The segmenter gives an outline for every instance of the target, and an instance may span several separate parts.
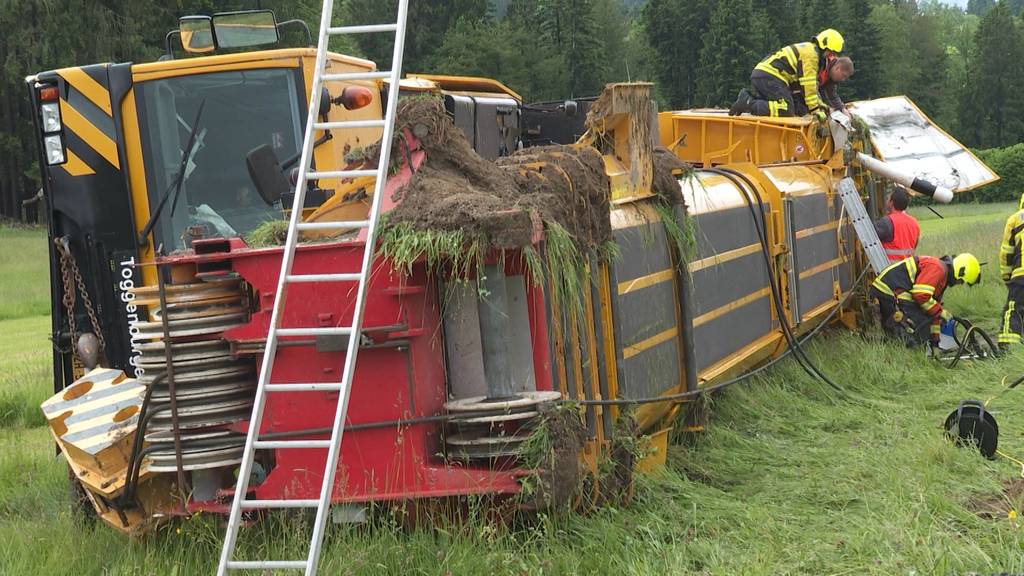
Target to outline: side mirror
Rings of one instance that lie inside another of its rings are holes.
[[[214,42],[212,21],[209,16],[194,15],[192,16],[186,16],[179,19],[179,29],[182,46],[185,51],[191,53],[206,53],[214,51],[216,46]]]
[[[215,33],[217,46],[221,48],[239,48],[277,43],[279,39],[276,18],[272,10],[253,10],[247,11],[217,13],[212,17],[213,29]]]
[[[281,200],[283,194],[290,191],[292,186],[284,174],[275,153],[269,145],[263,144],[250,151],[245,158],[250,177],[256,187],[258,193],[268,205],[272,205]]]

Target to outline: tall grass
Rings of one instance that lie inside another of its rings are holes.
[[[1002,483],[1019,477],[1021,469],[1007,460],[989,461],[944,439],[939,425],[961,398],[989,398],[1001,389],[1001,380],[1024,372],[1024,353],[989,362],[963,362],[953,371],[925,359],[922,353],[885,344],[870,335],[831,330],[808,345],[808,354],[837,382],[863,401],[848,402],[786,360],[758,379],[728,389],[711,403],[711,424],[692,444],[671,447],[666,469],[638,481],[635,501],[628,507],[603,509],[589,516],[545,517],[507,527],[488,522],[473,500],[468,503],[467,522],[443,522],[436,517],[411,528],[397,515],[381,510],[367,526],[333,526],[324,547],[322,574],[765,574],[947,574],[1024,572],[1024,524],[1008,511],[1024,512],[1024,504],[1002,494]],[[45,429],[20,420],[0,428],[0,574],[184,575],[213,572],[223,529],[208,515],[168,525],[160,532],[134,542],[107,528],[84,523],[71,513],[63,463],[55,457]],[[968,249],[993,262],[1004,213],[985,207],[981,218],[970,208],[946,220],[922,220],[925,236],[920,250],[931,255]],[[244,532],[240,547],[251,556],[295,557],[305,552],[303,523],[277,517]],[[987,266],[982,286],[951,289],[948,304],[982,324],[994,324],[1005,293]],[[1013,390],[990,404],[1001,428],[1000,447],[1009,454],[1024,456],[1024,404]],[[13,356],[32,352],[36,345],[13,343],[3,321],[0,328],[0,375],[11,372]],[[46,389],[46,353],[21,358],[40,372],[20,379],[26,389]],[[1005,513],[986,518],[975,513],[970,502],[980,497],[1002,501]],[[46,327],[40,322],[19,335]]]
[[[20,318],[28,316],[48,314],[50,309],[48,286],[49,272],[47,264],[48,252],[45,231],[41,228],[14,228],[0,225],[0,320]]]

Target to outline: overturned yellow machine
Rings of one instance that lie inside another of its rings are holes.
[[[525,105],[517,94],[493,79],[410,75],[395,86],[376,80],[346,80],[346,74],[375,72],[375,63],[331,53],[330,71],[313,158],[321,177],[307,194],[300,218],[308,230],[365,217],[373,189],[364,180],[331,177],[340,171],[376,167],[383,102],[399,97],[399,122],[383,205],[388,220],[378,238],[345,434],[331,500],[341,506],[482,494],[521,495],[530,478],[557,492],[550,502],[598,504],[628,489],[628,474],[663,462],[670,431],[695,423],[680,416],[686,404],[786,352],[793,341],[832,319],[856,322],[847,300],[867,268],[855,232],[855,219],[877,210],[888,177],[941,199],[996,177],[902,97],[856,104],[857,129],[844,120],[764,119],[707,110],[654,113],[649,83],[611,84],[598,99]],[[314,48],[290,48],[206,55],[141,64],[102,64],[43,72],[27,79],[37,118],[54,272],[81,273],[83,283],[69,288],[53,273],[54,396],[42,406],[54,436],[100,517],[118,529],[134,533],[165,516],[229,511],[251,415],[283,249],[257,237],[289,216],[286,169],[296,158],[311,91]],[[273,365],[278,381],[310,386],[269,396],[247,498],[269,502],[317,497],[326,460],[322,451],[289,449],[287,440],[324,440],[339,396],[326,389],[343,367],[345,344],[319,337],[288,340]],[[289,322],[328,328],[351,324],[354,294],[309,283],[288,288]],[[335,227],[334,234],[307,234],[295,255],[296,271],[316,275],[361,256],[366,235]],[[552,434],[556,459],[537,458],[534,433],[559,414],[563,427]],[[205,55],[204,38],[182,29],[184,44]],[[330,128],[346,121],[366,127],[352,134]]]

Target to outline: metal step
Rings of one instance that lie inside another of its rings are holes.
[[[369,221],[365,220],[361,221],[320,222],[306,223],[297,223],[297,230],[302,231],[333,231],[350,229],[355,228],[365,228],[369,226]]]
[[[242,500],[240,503],[242,509],[282,509],[305,508],[317,508],[319,504],[319,500],[315,499],[302,499],[272,500]]]
[[[255,449],[314,449],[331,448],[331,440],[257,440],[254,444]]]
[[[280,560],[272,561],[230,561],[225,564],[227,568],[233,570],[261,570],[282,569],[305,570],[308,565],[308,561],[284,561]]]
[[[317,391],[340,391],[341,387],[340,383],[298,383],[294,384],[266,384],[263,391],[270,392],[294,392]]]
[[[348,335],[352,333],[352,327],[309,327],[307,328],[280,328],[275,331],[278,336],[311,336],[336,335]]]
[[[365,80],[386,79],[390,78],[391,74],[390,72],[359,72],[355,73],[346,73],[324,74],[321,79],[326,82],[335,81],[348,81]]]
[[[397,30],[397,24],[377,24],[373,25],[367,25],[345,26],[328,28],[327,33],[331,35],[360,34],[363,33],[386,32],[393,32]]]
[[[371,120],[354,120],[323,122],[318,122],[314,124],[314,129],[319,130],[346,129],[367,128],[383,128],[385,124],[385,120],[379,120],[373,119]]]
[[[362,276],[358,273],[338,273],[334,274],[312,274],[286,275],[286,281],[290,283],[334,282],[352,282],[359,281]]]
[[[309,172],[305,175],[307,180],[329,179],[344,179],[364,177],[376,177],[378,171],[374,170],[343,170],[341,171],[325,171]]]

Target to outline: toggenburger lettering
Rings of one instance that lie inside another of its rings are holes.
[[[139,321],[139,308],[135,303],[135,294],[131,291],[135,286],[135,258],[131,257],[120,262],[120,280],[118,286],[120,290],[120,299],[124,305],[125,314],[128,321],[128,329],[130,337],[131,353],[129,364],[133,366],[135,378],[144,375],[145,371],[139,364],[141,357],[141,347],[142,341],[139,337],[140,330],[137,325]]]

